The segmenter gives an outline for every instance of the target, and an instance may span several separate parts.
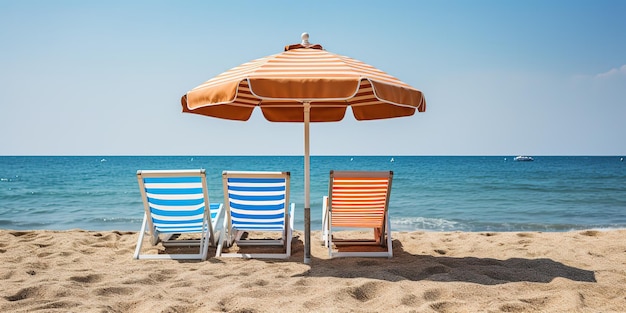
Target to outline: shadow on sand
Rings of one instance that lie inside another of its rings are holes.
[[[297,276],[312,277],[367,278],[389,281],[400,281],[405,280],[416,281],[423,280],[447,282],[456,281],[467,282],[488,285],[494,285],[512,282],[534,282],[547,283],[558,277],[581,282],[596,282],[594,272],[568,266],[547,258],[536,259],[514,258],[503,260],[487,258],[463,257],[459,258],[443,256],[419,255],[410,254],[404,250],[400,241],[394,239],[393,244],[394,257],[390,259],[384,258],[346,258],[324,259],[312,257],[310,270]],[[301,260],[302,254],[302,240],[294,240],[294,254],[290,260]]]

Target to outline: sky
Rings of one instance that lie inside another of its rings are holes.
[[[349,111],[341,122],[311,124],[310,155],[626,155],[626,0],[518,1],[485,0],[338,1],[136,1],[0,0],[0,155],[303,155],[303,124],[293,123],[270,123],[263,118],[258,108],[248,122],[230,121],[181,112],[180,98],[189,90],[224,71],[254,59],[282,52],[285,45],[299,43],[302,32],[309,32],[311,43],[322,45],[327,51],[366,62],[424,92],[427,104],[426,112],[391,120],[356,121]]]

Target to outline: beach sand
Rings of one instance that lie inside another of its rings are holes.
[[[310,264],[303,264],[303,233],[296,231],[292,257],[287,260],[252,260],[210,257],[207,261],[132,260],[137,232],[55,231],[22,231],[0,230],[0,312],[388,312],[626,312],[626,230],[598,231],[593,230],[558,233],[529,232],[525,233],[393,232],[394,258],[351,258],[329,259],[319,239],[319,232],[312,232],[312,259]]]

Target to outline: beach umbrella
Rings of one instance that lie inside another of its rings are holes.
[[[303,32],[301,44],[286,45],[283,52],[254,60],[233,68],[203,83],[187,92],[181,99],[183,112],[192,113],[224,119],[245,121],[249,119],[254,109],[259,106],[264,117],[270,122],[299,122],[304,124],[304,212],[305,242],[304,263],[310,263],[310,176],[309,125],[313,122],[332,122],[342,120],[349,105],[356,120],[371,120],[410,116],[417,111],[424,112],[426,105],[423,93],[398,79],[368,64],[351,58],[326,51],[321,45],[308,43],[309,35]]]

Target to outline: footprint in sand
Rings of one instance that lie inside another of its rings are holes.
[[[95,291],[96,294],[100,296],[111,296],[126,295],[130,295],[134,293],[134,289],[133,288],[125,287],[106,287],[104,288],[100,288],[96,290]]]
[[[93,283],[98,282],[102,280],[102,275],[92,274],[84,276],[73,276],[69,278],[70,280],[81,283]]]
[[[265,280],[260,279],[252,282],[247,282],[242,284],[242,287],[245,288],[251,288],[255,286],[266,286],[270,283],[269,282]]]
[[[465,306],[461,303],[458,303],[446,301],[440,301],[442,302],[437,302],[430,305],[430,308],[437,312],[463,312],[462,308]],[[507,312],[509,311],[504,311]]]
[[[420,304],[419,298],[416,295],[412,294],[406,294],[408,295],[404,295],[401,299],[401,304],[406,306],[413,307]]]
[[[5,297],[6,300],[11,301],[18,301],[30,298],[37,297],[41,294],[41,288],[39,287],[28,287],[18,291],[16,294],[9,296]]]
[[[587,231],[581,232],[580,234],[585,236],[596,237],[600,235],[600,232],[598,231],[593,230],[589,230]]]
[[[368,282],[359,286],[347,288],[343,291],[351,297],[361,302],[365,302],[376,297],[381,287],[381,283],[377,282]]]
[[[431,290],[426,290],[423,295],[423,299],[427,301],[436,301],[441,298],[441,294],[442,294],[441,290],[437,289],[429,289]]]

